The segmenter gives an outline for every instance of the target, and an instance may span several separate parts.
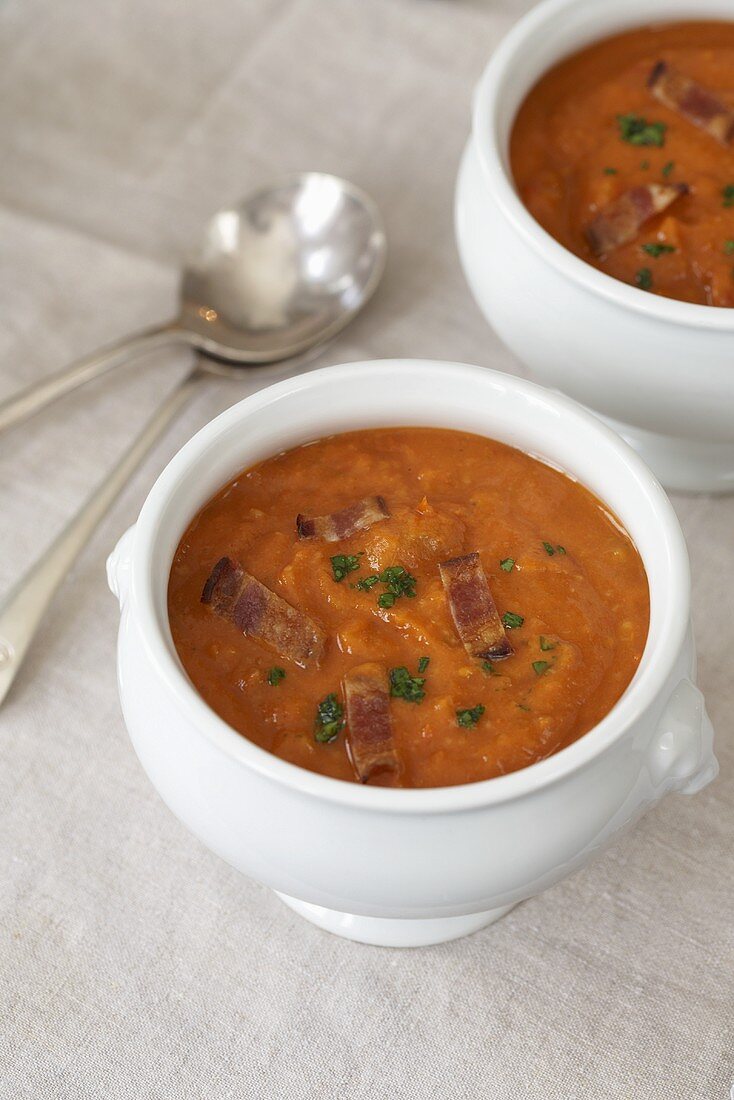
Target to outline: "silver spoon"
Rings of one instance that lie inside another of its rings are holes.
[[[218,312],[228,333],[242,332],[260,318],[262,346],[299,356],[333,336],[362,308],[376,288],[384,268],[386,243],[379,214],[371,201],[352,186],[333,177],[310,174],[244,201],[229,221],[221,214],[215,219],[218,260],[198,287],[217,287]],[[241,378],[241,368],[199,358],[196,365],[146,425],[140,435],[86,503],[0,604],[0,706],[5,698],[58,587],[104,515],[153,444],[189,398],[199,381],[212,372]],[[241,242],[245,224],[258,241],[257,260],[243,258],[250,248],[227,250],[226,241]],[[226,255],[242,257],[227,275]],[[278,303],[280,312],[266,311],[265,305]],[[261,287],[258,276],[270,285]],[[184,281],[194,278],[190,270]]]
[[[233,207],[223,209],[211,219],[197,252],[182,272],[179,316],[170,322],[127,337],[0,402],[0,431],[14,426],[63,395],[138,354],[172,343],[183,343],[224,362],[249,367],[289,359],[331,338],[350,320],[373,291],[382,274],[385,243],[380,216],[371,198],[348,182],[328,174],[306,173],[276,186],[257,191]]]

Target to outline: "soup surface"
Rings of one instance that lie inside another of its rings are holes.
[[[617,279],[670,298],[716,306],[734,307],[734,23],[692,22],[642,28],[603,40],[565,59],[542,77],[521,106],[511,135],[511,167],[521,199],[542,227],[573,253]]]
[[[639,553],[616,519],[586,488],[528,454],[474,434],[431,428],[362,430],[326,438],[275,456],[239,474],[203,507],[180,540],[169,579],[169,617],[175,646],[190,679],[212,709],[258,745],[297,765],[340,779],[409,787],[428,787],[468,783],[514,771],[549,756],[594,726],[612,707],[632,679],[645,646],[649,617],[648,583]],[[372,714],[389,740],[394,765],[360,772],[356,728],[365,711],[349,710],[344,685],[361,688],[376,680]],[[242,626],[264,630],[263,619],[242,612],[264,589],[291,607],[283,636],[243,634]],[[497,610],[477,645],[460,599],[468,570],[469,595],[485,607],[488,588]],[[224,582],[221,558],[247,572],[250,596],[236,606],[215,594]],[[351,530],[356,522],[330,516],[367,497],[381,501],[363,528],[340,538],[337,528]],[[368,670],[357,686],[353,670]]]

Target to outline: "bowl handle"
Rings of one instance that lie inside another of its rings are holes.
[[[653,784],[656,788],[663,786],[665,791],[676,791],[686,794],[695,794],[718,775],[718,763],[713,752],[713,728],[707,713],[702,693],[691,680],[685,678],[680,681],[670,697],[659,722],[649,755],[649,765]]]
[[[128,594],[134,537],[136,528],[133,524],[120,538],[107,560],[106,566],[108,585],[113,594],[118,598],[121,609],[124,607]]]

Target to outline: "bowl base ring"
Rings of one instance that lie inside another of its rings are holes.
[[[628,442],[654,472],[666,490],[684,492],[734,493],[734,443],[707,442],[702,440],[692,440],[650,432],[615,420],[596,412],[598,416]]]
[[[515,905],[508,905],[474,914],[436,918],[412,919],[382,918],[357,915],[333,910],[276,892],[277,896],[289,907],[307,920],[324,930],[350,940],[374,946],[389,947],[421,947],[454,940],[477,931],[495,922],[508,913]]]

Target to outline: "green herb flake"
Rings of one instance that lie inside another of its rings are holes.
[[[332,570],[333,578],[336,583],[340,582],[350,573],[359,569],[361,553],[356,555],[346,555],[342,554],[336,555],[330,558]]]
[[[541,651],[546,652],[553,650],[556,646],[556,643],[552,642],[545,636],[540,636],[539,643]]]
[[[662,167],[661,174],[663,178],[667,179],[674,169],[675,165],[675,161],[669,161]]]
[[[314,729],[315,740],[319,743],[326,744],[334,741],[344,726],[343,708],[339,702],[335,693],[330,693],[317,707],[317,717]]]
[[[636,285],[641,289],[647,291],[651,289],[653,281],[651,270],[646,267],[641,269],[636,273],[635,278]]]
[[[605,167],[602,174],[610,176],[615,175],[619,172],[615,167]]]
[[[461,727],[471,728],[476,726],[480,717],[485,713],[485,707],[480,704],[472,708],[462,709],[456,709],[457,724]]]
[[[556,552],[561,555],[566,555],[567,551],[564,546],[560,545],[559,544],[556,548]]]
[[[533,661],[532,664],[533,669],[538,676],[543,675],[547,671],[550,666],[550,662],[543,660]]]
[[[548,542],[544,541],[542,544],[546,552],[549,556],[553,556],[555,553],[555,548]]]
[[[429,665],[430,661],[430,657],[424,656],[419,659],[418,664],[418,672],[421,674],[425,672]]]
[[[390,670],[389,676],[390,682],[390,696],[403,699],[409,702],[419,703],[425,698],[424,686],[426,678],[420,677],[412,677],[406,667],[401,666]]]
[[[368,591],[381,582],[385,587],[385,591],[378,596],[377,603],[379,607],[386,609],[393,607],[399,597],[415,598],[417,580],[403,566],[397,565],[386,568],[382,573],[368,576],[359,581],[354,587],[361,590]]]
[[[503,614],[502,619],[503,625],[509,629],[515,629],[522,626],[524,622],[524,617],[516,613],[508,611]]]
[[[359,590],[368,591],[378,583],[380,579],[378,575],[370,575],[358,581],[354,587]]]
[[[623,115],[617,115],[620,139],[634,146],[647,146],[664,147],[667,124],[661,122],[649,122],[644,117],[632,113]]]
[[[723,206],[728,208],[734,206],[734,183],[729,183],[722,190]]]
[[[506,572],[511,572],[514,567],[515,563],[515,559],[511,558],[506,558],[501,560],[499,564],[501,569]]]
[[[277,686],[286,676],[285,670],[279,667],[272,667],[267,674],[267,682],[272,686]]]
[[[654,258],[657,258],[663,254],[674,253],[676,250],[674,246],[658,242],[654,242],[643,244],[641,247],[642,251]]]
[[[734,239],[729,239],[724,242],[723,251],[725,255],[730,255],[734,254]]]
[[[525,704],[519,703],[517,705],[519,709],[520,709],[525,712],[530,712],[531,708]]]
[[[501,675],[496,669],[493,663],[488,660],[484,660],[481,666],[483,670],[492,676],[499,676]]]
[[[403,566],[391,566],[384,570],[379,579],[382,583],[386,585],[389,593],[393,594],[396,598],[404,596],[411,598],[416,597],[416,578],[411,575]]]

